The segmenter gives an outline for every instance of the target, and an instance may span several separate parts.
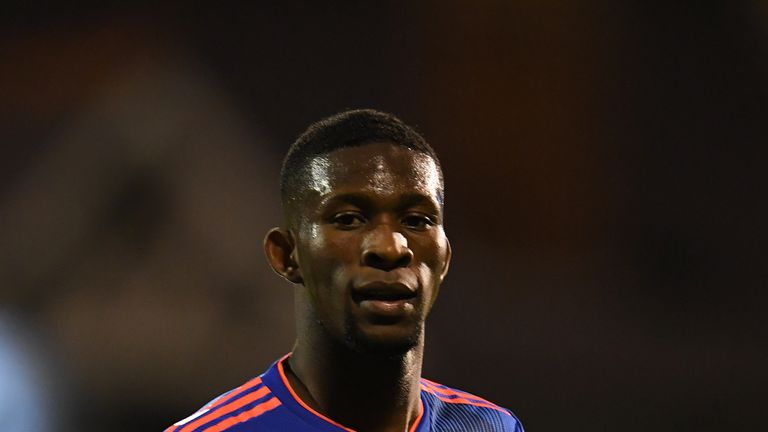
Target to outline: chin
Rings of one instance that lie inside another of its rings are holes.
[[[393,326],[379,326],[382,328],[370,329],[363,329],[355,322],[350,320],[346,323],[345,330],[345,343],[348,347],[356,352],[363,354],[369,354],[385,356],[401,356],[406,354],[420,345],[423,333],[423,326],[417,325],[407,329],[399,328],[388,328]]]

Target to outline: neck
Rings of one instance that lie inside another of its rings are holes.
[[[313,409],[341,424],[352,429],[376,432],[407,431],[421,413],[420,392],[420,383],[423,349],[423,337],[416,347],[403,354],[388,356],[355,352],[347,347],[331,343],[313,343],[314,341],[300,338],[295,345],[293,353],[286,365],[286,374],[297,395]]]

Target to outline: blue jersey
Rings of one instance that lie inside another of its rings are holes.
[[[264,374],[217,398],[192,415],[168,428],[165,432],[259,432],[263,431],[288,432],[308,431],[339,432],[355,432],[317,412],[299,399],[286,378],[283,367],[287,356],[272,365]],[[421,379],[421,412],[409,432],[523,432],[523,427],[513,413],[488,401],[465,392],[453,389],[425,379]]]

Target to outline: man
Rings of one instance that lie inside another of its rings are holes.
[[[291,147],[282,167],[281,190],[286,226],[272,229],[264,240],[267,259],[275,272],[294,284],[297,339],[292,353],[273,364],[267,372],[208,404],[198,412],[169,428],[168,432],[325,431],[405,432],[470,431],[523,431],[519,420],[509,411],[483,399],[421,378],[424,338],[424,324],[449,267],[451,249],[443,228],[443,178],[437,155],[418,133],[391,115],[372,110],[347,111],[313,124]]]

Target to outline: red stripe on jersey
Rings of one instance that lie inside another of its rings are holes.
[[[413,425],[409,431],[410,432],[416,432],[417,429],[419,425],[420,424],[424,414],[424,407],[423,402],[420,397],[419,403],[420,401],[420,412],[418,416],[414,422]]]
[[[508,415],[512,415],[507,410],[485,400],[480,401],[476,400],[472,400],[457,392],[449,389],[439,388],[432,388],[425,383],[422,383],[422,388],[428,392],[433,394],[440,400],[449,403],[470,405],[475,406],[492,409],[502,412]]]
[[[225,395],[218,400],[214,400],[209,406],[203,407],[212,410],[216,408],[229,402],[240,394],[262,383],[261,377],[256,377],[237,388],[231,392]]]
[[[269,394],[270,390],[265,386],[237,400],[225,405],[220,406],[220,407],[199,418],[193,422],[186,425],[177,432],[190,432],[203,424],[207,423],[239,409],[248,404]]]
[[[474,400],[478,402],[482,402],[491,405],[495,405],[495,404],[487,400],[477,396],[460,390],[452,389],[438,383],[422,378],[421,380],[423,384],[427,384],[427,386],[439,393],[447,395],[455,395]]]
[[[281,402],[275,397],[272,398],[262,403],[247,411],[241,413],[233,417],[231,417],[213,426],[205,429],[205,432],[221,432],[237,424],[242,423],[259,416],[281,405]]]

